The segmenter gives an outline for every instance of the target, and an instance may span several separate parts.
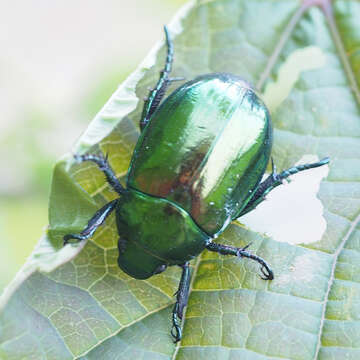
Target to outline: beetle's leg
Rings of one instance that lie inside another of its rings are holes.
[[[246,248],[250,245],[248,245],[243,248],[239,248],[231,246],[219,244],[218,243],[210,242],[206,247],[209,251],[217,252],[224,255],[231,255],[241,257],[245,257],[257,261],[261,265],[260,269],[263,275],[261,278],[265,280],[272,280],[274,277],[273,272],[270,267],[265,260],[258,256],[246,251]]]
[[[115,209],[118,199],[115,199],[107,204],[97,211],[94,215],[89,221],[87,227],[79,234],[68,234],[64,236],[64,246],[69,243],[70,238],[77,240],[76,242],[87,239],[92,236],[99,226],[101,226],[109,215]]]
[[[285,170],[278,174],[272,159],[272,172],[264,181],[260,183],[255,193],[247,205],[242,211],[236,218],[241,216],[247,213],[255,208],[260,203],[265,200],[266,195],[272,190],[278,186],[281,185],[283,180],[288,178],[291,175],[298,173],[298,172],[322,166],[330,162],[330,158],[326,157],[315,163],[305,164],[294,166]]]
[[[115,174],[113,170],[110,166],[108,162],[107,156],[105,157],[101,156],[97,156],[89,154],[84,154],[86,155],[76,155],[74,156],[77,162],[82,163],[80,162],[89,161],[96,163],[101,171],[104,173],[107,181],[116,192],[120,195],[124,193],[126,191],[120,183]]]
[[[182,335],[181,328],[181,321],[183,314],[184,309],[187,304],[188,300],[190,283],[190,272],[189,261],[181,265],[182,269],[182,274],[178,290],[176,293],[176,302],[173,309],[172,314],[172,321],[173,325],[171,330],[171,334],[173,337],[175,343],[181,340]]]
[[[166,39],[167,51],[166,61],[165,65],[163,69],[160,73],[160,77],[154,89],[151,89],[149,95],[146,99],[144,104],[140,122],[140,127],[142,131],[148,122],[151,116],[154,112],[158,106],[165,93],[166,89],[170,82],[174,81],[183,80],[183,78],[170,78],[169,75],[171,71],[172,67],[174,51],[173,48],[173,44],[166,26],[164,26],[165,35]]]

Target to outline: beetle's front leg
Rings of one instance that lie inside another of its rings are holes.
[[[173,337],[175,343],[181,340],[182,335],[181,328],[181,321],[183,317],[183,313],[184,309],[187,304],[188,300],[190,284],[190,271],[189,262],[184,263],[186,264],[181,265],[182,269],[182,274],[178,290],[176,293],[176,302],[173,309],[172,316],[173,328],[172,326],[171,334]]]
[[[261,265],[260,269],[263,275],[261,278],[265,280],[273,280],[274,278],[273,272],[269,266],[264,259],[247,251],[246,250],[249,245],[248,245],[243,248],[239,248],[231,246],[219,244],[212,242],[205,247],[210,251],[217,252],[224,255],[231,255],[241,257],[245,257],[257,261]]]
[[[69,239],[74,239],[78,242],[87,239],[92,236],[99,226],[103,224],[106,219],[115,208],[118,200],[116,199],[107,204],[97,211],[94,215],[89,221],[87,227],[79,234],[68,234],[64,236],[64,246],[69,243]]]

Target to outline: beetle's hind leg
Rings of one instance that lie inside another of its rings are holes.
[[[171,334],[173,337],[175,343],[181,340],[182,335],[181,328],[181,321],[183,317],[183,313],[184,309],[187,304],[188,300],[190,284],[190,271],[189,262],[187,262],[181,265],[182,269],[182,274],[178,290],[176,293],[176,302],[173,309],[172,314],[172,321],[173,325],[171,330]]]
[[[111,167],[108,162],[107,156],[105,157],[101,156],[97,156],[89,154],[84,154],[86,155],[75,155],[74,157],[77,162],[80,163],[85,161],[89,161],[93,162],[98,165],[99,169],[103,172],[105,176],[107,181],[114,190],[120,195],[124,193],[126,191],[120,183]]]
[[[107,204],[97,211],[94,215],[89,221],[87,227],[79,234],[68,234],[64,236],[64,246],[70,242],[69,240],[72,239],[78,240],[74,242],[79,242],[83,240],[87,239],[92,236],[99,226],[101,226],[114,209],[115,209],[118,199],[115,199]]]
[[[141,117],[140,124],[140,129],[143,130],[146,125],[149,121],[151,116],[155,111],[160,103],[161,99],[162,99],[169,84],[174,81],[185,80],[182,78],[170,78],[169,76],[172,69],[172,66],[174,55],[173,43],[169,34],[169,32],[166,26],[164,26],[165,36],[166,37],[167,53],[165,65],[163,69],[160,73],[159,79],[154,89],[150,89],[149,95],[145,100]]]
[[[265,200],[266,195],[272,190],[278,186],[282,184],[282,181],[292,175],[302,171],[322,166],[329,163],[330,159],[326,157],[317,162],[306,164],[297,165],[282,171],[281,173],[277,173],[273,160],[272,161],[272,173],[262,182],[261,182],[250,201],[242,211],[234,218],[237,218],[251,211],[257,207],[261,202]]]
[[[245,257],[257,261],[261,266],[260,271],[261,269],[262,274],[261,278],[265,280],[270,280],[274,279],[273,271],[271,269],[264,259],[247,251],[246,250],[249,245],[248,245],[243,248],[239,248],[231,246],[219,244],[212,242],[205,247],[210,251],[217,252],[223,255],[231,255],[241,257]]]

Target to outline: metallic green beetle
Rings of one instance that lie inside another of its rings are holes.
[[[118,246],[119,250],[118,265],[125,272],[136,279],[146,279],[165,270],[167,266],[176,265],[182,267],[182,274],[173,312],[171,333],[177,343],[181,338],[181,321],[188,298],[190,279],[189,261],[197,256],[205,249],[223,254],[253,259],[261,265],[262,279],[273,280],[273,272],[264,260],[242,248],[217,244],[213,240],[224,231],[231,221],[254,209],[272,189],[278,186],[289,176],[300,171],[324,165],[329,162],[328,157],[315,163],[292,167],[277,174],[273,165],[273,172],[261,182],[269,160],[272,143],[272,130],[269,112],[250,85],[235,75],[220,73],[204,75],[182,85],[160,104],[169,83],[179,79],[169,77],[173,58],[173,45],[165,26],[167,49],[166,64],[155,87],[145,102],[140,125],[142,132],[136,146],[128,173],[126,190],[118,181],[106,158],[87,154],[74,156],[79,162],[94,161],[104,173],[109,184],[121,196],[97,211],[81,234],[69,234],[64,237],[64,245],[71,239],[82,240],[89,238],[114,209],[119,237]]]

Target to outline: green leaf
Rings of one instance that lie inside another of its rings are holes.
[[[169,334],[171,310],[180,274],[179,269],[172,268],[145,281],[134,280],[117,268],[117,238],[113,215],[87,244],[62,247],[62,235],[81,230],[95,210],[117,196],[108,187],[101,173],[91,164],[76,165],[69,155],[55,166],[50,201],[49,228],[32,255],[2,296],[0,324],[0,358],[5,359],[207,359],[358,359],[360,355],[360,121],[360,26],[360,3],[355,0],[307,0],[301,3],[290,0],[205,0],[185,6],[169,26],[174,42],[176,55],[173,75],[191,79],[198,74],[221,71],[236,73],[255,84],[272,106],[274,137],[273,158],[280,169],[292,165],[305,154],[331,157],[330,172],[321,184],[318,196],[322,203],[326,229],[320,240],[300,244],[291,243],[291,234],[308,226],[300,218],[297,226],[288,232],[288,243],[260,234],[234,222],[218,241],[240,247],[251,242],[251,250],[270,261],[275,273],[275,280],[268,282],[259,279],[257,266],[251,262],[204,252],[194,264],[189,303],[186,311],[183,340],[175,346]],[[143,97],[147,95],[147,87],[154,84],[163,65],[165,51],[163,42],[156,47],[135,72],[119,88],[89,126],[72,152],[108,153],[110,162],[120,179],[124,177],[139,133],[138,126]],[[297,193],[287,199],[288,212],[272,211],[271,220],[286,224]],[[321,57],[309,60],[311,66],[305,65],[306,57]]]

